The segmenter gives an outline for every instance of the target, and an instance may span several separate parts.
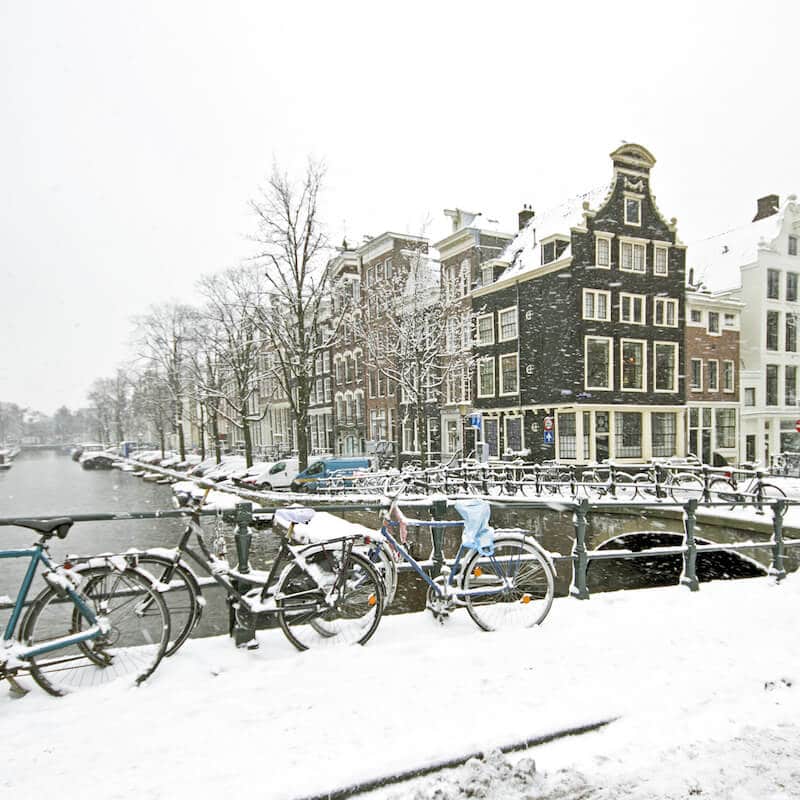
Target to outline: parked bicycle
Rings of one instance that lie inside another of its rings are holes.
[[[73,522],[69,517],[46,520],[19,520],[14,524],[41,533],[39,540],[29,548],[0,550],[0,559],[30,559],[15,601],[0,604],[11,609],[0,650],[0,679],[6,679],[18,694],[27,690],[17,680],[29,674],[42,689],[56,696],[126,677],[139,684],[152,674],[166,651],[170,633],[169,613],[158,588],[147,574],[126,564],[123,560],[105,556],[88,559],[79,565],[57,564],[50,559],[48,541],[54,537],[65,539]],[[20,619],[39,565],[45,568],[41,574],[46,586],[31,602],[20,624]]]
[[[182,646],[199,622],[205,604],[199,580],[187,557],[226,591],[237,621],[243,628],[254,629],[274,617],[285,635],[298,650],[342,644],[365,644],[376,630],[384,608],[384,588],[381,578],[368,559],[354,549],[355,536],[338,536],[325,541],[308,544],[293,544],[292,535],[295,524],[307,521],[307,509],[284,509],[277,513],[284,521],[278,554],[267,570],[236,571],[228,564],[223,531],[218,527],[211,547],[207,546],[197,513],[191,515],[176,548],[142,551],[130,551],[124,555],[129,562],[148,571],[169,589],[165,594],[173,621],[173,634],[166,652],[169,657]],[[189,512],[199,512],[204,500],[179,492],[178,500]],[[197,548],[189,545],[193,535]]]
[[[454,507],[464,522],[442,521],[435,522],[410,520],[401,512],[396,495],[384,514],[380,535],[371,545],[369,553],[373,563],[384,562],[386,546],[416,572],[428,586],[426,606],[437,620],[443,622],[455,608],[464,607],[478,626],[487,631],[531,627],[541,623],[549,613],[554,595],[555,571],[549,555],[534,539],[521,530],[495,530],[488,526],[490,507],[484,500],[468,499],[454,503]],[[439,576],[432,578],[409,552],[407,545],[408,527],[446,527],[463,524],[462,541],[454,560],[445,562]],[[396,586],[396,564],[388,577]]]
[[[733,506],[754,501],[759,509],[763,503],[774,500],[785,499],[786,493],[778,486],[765,480],[769,476],[767,472],[756,468],[756,464],[749,464],[742,470],[731,470],[709,481],[709,496],[712,501],[729,503]],[[738,479],[737,475],[744,475],[744,480]]]

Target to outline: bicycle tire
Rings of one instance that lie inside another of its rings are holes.
[[[733,485],[729,480],[722,478],[718,478],[710,482],[709,487],[710,498],[714,502],[722,502],[729,503],[733,505],[742,501],[742,495]]]
[[[165,657],[170,657],[182,646],[200,622],[205,604],[199,582],[189,566],[183,561],[176,562],[168,556],[145,551],[132,554],[126,553],[126,557],[134,555],[136,565],[152,576],[156,582],[169,585],[169,590],[161,593],[169,612],[171,633]]]
[[[673,476],[669,484],[669,492],[674,502],[684,503],[692,499],[701,499],[704,489],[704,483],[702,479],[696,475],[689,473],[679,473]]]
[[[757,497],[760,496],[762,500],[778,500],[786,498],[786,494],[781,488],[774,484],[762,482],[757,488]]]
[[[554,595],[555,575],[549,560],[538,544],[528,537],[506,535],[495,538],[493,556],[484,556],[476,551],[464,567],[460,587],[465,593],[477,589],[499,589],[502,584],[510,580],[513,587],[481,597],[465,594],[464,601],[469,614],[479,627],[485,631],[519,629],[532,627],[544,621],[550,610]]]
[[[625,501],[630,501],[634,499],[639,489],[631,476],[625,473],[619,473],[614,476],[615,497],[620,500]]]
[[[389,545],[385,542],[377,542],[376,540],[375,545],[374,555],[369,558],[373,568],[377,571],[383,582],[384,590],[384,608],[387,608],[393,601],[397,590],[398,576],[397,563],[394,557],[393,552]]]
[[[351,551],[343,563],[334,550],[321,548],[315,551],[304,553],[304,558],[313,569],[316,582],[297,561],[287,566],[279,579],[275,592],[278,622],[284,634],[298,650],[366,643],[376,630],[383,612],[383,581],[367,557]],[[340,582],[344,573],[345,585],[338,589],[339,596],[330,606],[326,600],[327,592]]]
[[[80,572],[81,585],[78,591],[82,599],[110,629],[96,638],[27,659],[31,676],[42,689],[57,697],[76,691],[107,684],[113,680],[128,678],[138,685],[150,676],[163,658],[170,636],[169,614],[165,602],[146,574],[131,568],[120,570],[107,566],[88,568]],[[22,641],[27,646],[41,645],[60,637],[86,630],[90,625],[70,599],[63,599],[52,587],[47,587],[33,601],[22,623]],[[138,607],[145,595],[150,609],[147,614],[139,614]]]
[[[633,480],[637,493],[644,497],[657,497],[657,492],[656,485],[654,481],[654,477],[650,474],[641,472],[634,475]],[[661,491],[662,497],[666,495],[666,490],[662,488]]]

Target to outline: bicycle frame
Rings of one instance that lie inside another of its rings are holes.
[[[40,542],[31,548],[0,551],[0,559],[29,558],[29,564],[21,584],[3,636],[3,644],[7,646],[11,642],[24,607],[38,566],[42,564],[51,571],[55,567]],[[102,633],[96,616],[73,587],[65,586],[66,595],[91,626],[83,632],[57,638],[36,647],[19,646],[14,649],[14,657],[24,660],[98,637]]]

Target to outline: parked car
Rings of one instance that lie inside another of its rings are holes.
[[[290,485],[293,492],[316,491],[320,480],[330,479],[333,475],[352,475],[355,471],[372,470],[372,462],[370,458],[350,456],[351,457],[334,457],[326,458],[310,465],[296,476]]]
[[[299,457],[291,456],[272,463],[267,471],[249,481],[247,485],[264,491],[289,489],[299,472]],[[321,457],[309,457],[309,466],[319,462]]]

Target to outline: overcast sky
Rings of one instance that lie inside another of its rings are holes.
[[[157,301],[191,297],[196,276],[235,264],[252,252],[247,204],[275,161],[294,171],[311,154],[328,162],[325,217],[333,239],[356,241],[387,229],[417,233],[428,216],[434,238],[444,232],[442,209],[456,205],[495,216],[512,231],[522,202],[543,209],[611,178],[610,152],[623,140],[645,144],[657,158],[652,184],[665,217],[676,216],[684,242],[740,225],[752,217],[758,195],[800,193],[798,54],[800,15],[797,2],[614,3],[326,2],[89,2],[0,0],[0,398],[50,413],[62,403],[77,409],[93,379],[111,374],[128,353],[132,317]]]

